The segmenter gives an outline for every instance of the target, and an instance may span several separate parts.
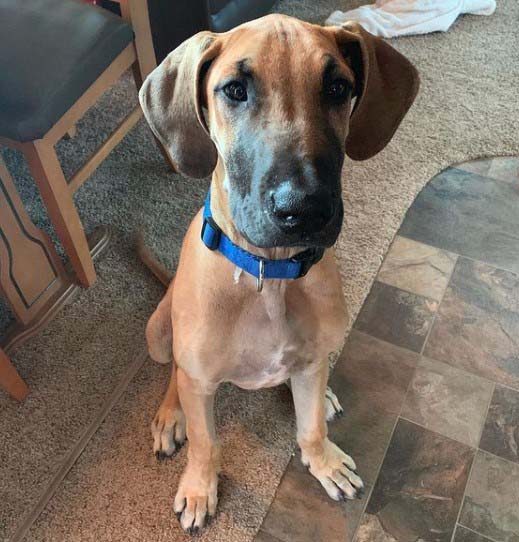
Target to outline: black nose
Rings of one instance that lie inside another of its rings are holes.
[[[321,189],[311,193],[298,188],[294,188],[290,182],[284,182],[271,193],[272,215],[277,225],[284,230],[293,232],[300,231],[304,231],[309,233],[321,230],[332,219],[334,212],[334,208],[332,196],[327,190]]]

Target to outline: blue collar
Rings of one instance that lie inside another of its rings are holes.
[[[210,205],[210,188],[205,201],[201,239],[210,250],[218,250],[231,262],[257,279],[258,291],[261,291],[263,279],[296,279],[304,276],[314,264],[320,261],[324,253],[324,248],[310,248],[295,255],[291,258],[274,260],[260,257],[245,250],[233,243],[221,230],[212,217]]]

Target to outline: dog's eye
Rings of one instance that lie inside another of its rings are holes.
[[[232,81],[226,85],[223,89],[225,93],[231,100],[238,101],[247,101],[247,93],[246,89],[242,83],[236,81]]]
[[[350,85],[346,80],[342,79],[336,79],[328,84],[325,88],[325,93],[328,98],[334,101],[338,102],[344,100],[347,96],[350,89]]]

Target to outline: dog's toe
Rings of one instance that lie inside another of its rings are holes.
[[[176,510],[175,512],[178,519],[183,530],[193,536],[199,535],[203,528],[207,526],[211,523],[213,516],[208,513],[208,497],[188,497],[182,510]]]
[[[153,450],[157,459],[160,460],[173,456],[182,446],[186,439],[186,428],[185,417],[181,409],[166,409],[161,407],[154,419],[151,426],[151,430],[153,439]]]
[[[155,456],[158,461],[162,461],[167,457],[165,453],[164,452],[159,450],[155,452]]]
[[[337,397],[328,385],[325,394],[325,403],[326,421],[330,422],[339,418],[344,415],[344,410],[342,406],[341,406]]]

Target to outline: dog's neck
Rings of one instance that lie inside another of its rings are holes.
[[[234,244],[251,253],[267,259],[280,259],[289,258],[305,249],[298,247],[284,247],[262,248],[257,247],[248,242],[238,230],[234,224],[231,215],[228,194],[224,187],[225,170],[221,160],[219,160],[212,176],[211,189],[211,211],[214,219],[223,232]]]

